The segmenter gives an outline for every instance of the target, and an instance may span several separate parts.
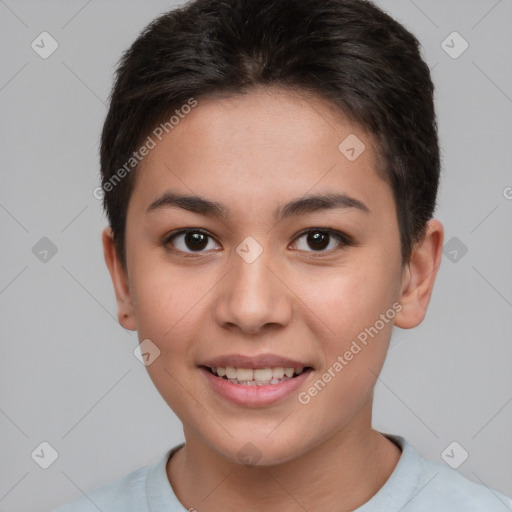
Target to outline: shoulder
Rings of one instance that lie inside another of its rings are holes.
[[[149,499],[148,492],[154,484],[154,479],[156,472],[160,477],[164,467],[165,463],[170,454],[174,450],[169,450],[164,457],[154,464],[142,467],[130,473],[115,481],[89,491],[77,499],[55,510],[54,512],[98,512],[99,509],[103,512],[116,512],[121,510],[124,512],[142,512],[149,511]]]
[[[480,483],[473,481],[447,465],[427,460],[421,457],[416,450],[401,437],[386,435],[402,448],[402,457],[395,471],[394,488],[397,493],[402,493],[403,502],[403,512],[429,512],[433,510],[456,512],[512,512],[512,500],[501,493]]]
[[[94,489],[68,504],[59,508],[54,512],[98,512],[99,509],[105,512],[117,510],[123,510],[127,512],[132,510],[145,511],[144,505],[146,483],[149,471],[149,467],[143,467],[126,475],[118,480]]]
[[[512,512],[512,500],[504,495],[480,483],[474,482],[453,469],[436,462],[421,459],[421,471],[417,486],[418,497],[423,494],[423,502],[434,508],[425,508],[425,510],[438,509],[435,507],[442,507],[447,510],[465,510],[473,512]]]

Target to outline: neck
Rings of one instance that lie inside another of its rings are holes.
[[[341,430],[309,451],[289,461],[275,465],[247,467],[230,461],[213,451],[195,433],[185,430],[186,445],[171,458],[167,466],[168,478],[178,499],[187,509],[214,512],[237,510],[258,511],[264,509],[270,512],[292,512],[308,510],[323,510],[352,511],[367,502],[384,485],[396,466],[401,454],[400,449],[392,442],[371,428],[371,418],[363,418],[366,428],[359,423]]]

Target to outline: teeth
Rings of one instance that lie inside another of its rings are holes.
[[[237,384],[249,386],[262,386],[272,384],[277,384],[281,382],[282,381],[274,381],[276,382],[268,381],[258,381],[254,380],[248,381],[239,381],[236,379],[229,379],[229,383],[230,382],[234,384]]]
[[[232,367],[226,367],[225,370],[226,377],[229,379],[236,379],[236,369]]]
[[[212,372],[220,377],[224,377],[232,383],[247,385],[260,385],[277,384],[294,376],[299,375],[304,371],[304,367],[295,368],[273,367],[253,369],[247,368],[221,367],[212,368]]]
[[[284,368],[282,367],[275,367],[277,368],[272,368],[272,374],[273,378],[278,379],[282,379],[284,376]]]
[[[259,381],[268,381],[272,379],[273,377],[273,372],[271,368],[264,368],[260,369],[255,369],[254,372],[254,380]],[[244,380],[239,378],[238,380]]]
[[[236,379],[239,381],[249,381],[253,380],[254,372],[252,369],[247,369],[237,368],[236,371]],[[258,379],[256,380],[260,380],[262,379]]]
[[[294,369],[292,368],[286,368],[285,367],[284,372],[287,377],[292,377],[294,373]]]

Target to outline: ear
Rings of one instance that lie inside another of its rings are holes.
[[[401,292],[399,301],[403,309],[395,316],[395,326],[406,329],[415,327],[423,321],[431,296],[437,272],[441,263],[444,234],[443,225],[438,221],[433,219],[428,222],[424,238],[414,245],[410,261],[407,267],[403,271]]]
[[[118,322],[126,329],[136,331],[136,326],[135,317],[133,305],[131,299],[127,274],[119,260],[113,238],[113,233],[110,227],[106,227],[102,233],[102,239],[105,261],[111,276],[115,292],[118,309]]]

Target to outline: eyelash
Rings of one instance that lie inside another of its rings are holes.
[[[317,251],[303,251],[307,253],[311,253],[309,257],[317,258],[326,257],[323,255],[329,255],[342,249],[345,247],[354,245],[352,238],[345,234],[329,228],[309,228],[302,231],[293,239],[296,241],[306,235],[313,233],[320,233],[335,238],[340,244],[336,249]],[[190,233],[200,233],[214,240],[216,239],[206,230],[199,228],[189,228],[174,232],[165,237],[161,244],[169,251],[175,253],[180,253],[188,257],[195,257],[200,256],[204,253],[200,251],[185,252],[172,247],[171,241],[178,236]]]

